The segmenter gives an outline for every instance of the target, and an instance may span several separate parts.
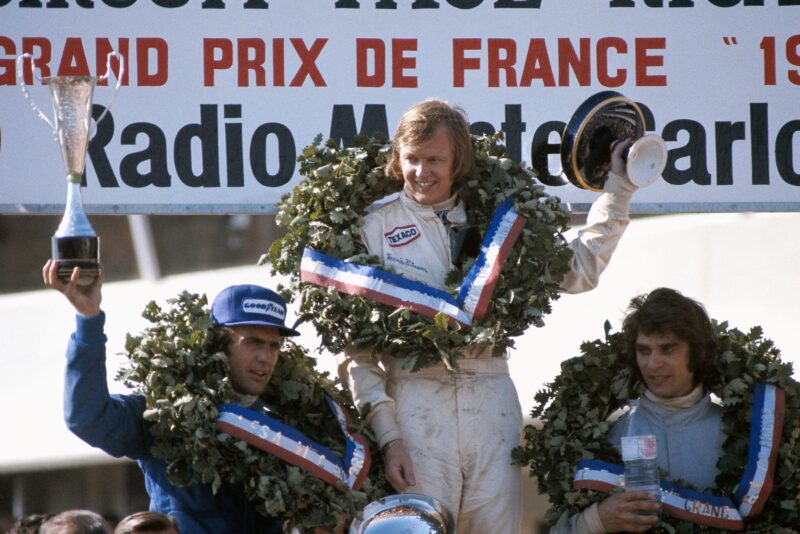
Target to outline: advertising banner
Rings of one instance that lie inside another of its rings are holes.
[[[44,115],[52,114],[52,98],[41,78],[60,75],[103,76],[112,49],[124,58],[125,69],[118,97],[94,132],[88,153],[83,198],[87,213],[269,213],[300,178],[295,157],[318,136],[347,146],[356,134],[391,136],[402,112],[424,97],[440,97],[464,108],[475,132],[504,132],[509,157],[522,162],[547,161],[535,179],[579,213],[598,195],[569,184],[561,177],[560,134],[576,108],[595,92],[613,90],[642,105],[647,131],[662,136],[670,154],[661,180],[634,195],[633,212],[799,211],[800,195],[800,0],[55,0],[0,0],[0,213],[60,213],[65,199],[64,163],[50,127],[38,118],[21,91],[23,83]],[[98,118],[111,99],[119,62],[112,59],[112,74],[95,88],[93,114]],[[22,78],[17,74],[16,58],[26,52],[34,61],[25,61]]]

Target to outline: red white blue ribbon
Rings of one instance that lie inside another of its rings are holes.
[[[369,471],[371,458],[366,440],[360,435],[349,430],[350,426],[349,417],[342,407],[326,396],[330,408],[336,417],[345,437],[345,453],[343,459],[329,449],[311,440],[301,432],[268,415],[234,404],[225,404],[220,407],[220,414],[216,422],[216,426],[227,433],[306,471],[340,489],[344,489],[343,485],[353,490],[359,490]]]
[[[371,300],[394,307],[406,307],[427,317],[433,317],[438,313],[443,313],[464,326],[469,326],[484,316],[504,263],[527,220],[515,211],[512,199],[506,199],[495,211],[481,247],[481,252],[460,287],[456,298],[446,292],[375,267],[342,261],[309,248],[305,248],[301,262],[301,281],[325,287],[332,287],[343,293],[363,296]]]
[[[780,443],[784,409],[784,392],[773,385],[757,384],[755,388],[747,466],[733,498],[711,495],[683,487],[664,479],[660,481],[663,511],[676,518],[721,529],[745,530],[745,521],[760,513],[772,489],[775,464]],[[579,463],[572,483],[575,489],[590,489],[607,492],[615,487],[624,488],[624,466],[595,460],[584,460]]]
[[[371,300],[394,307],[401,307],[405,306],[422,315],[432,317],[441,312],[467,326],[471,324],[471,319],[458,305],[455,298],[446,292],[383,270],[378,268],[342,261],[306,247],[301,262],[301,281],[325,287],[332,287],[343,293],[363,296]]]
[[[775,467],[783,426],[785,399],[783,390],[772,385],[756,384],[752,414],[751,431],[748,449],[748,462],[742,478],[733,498],[739,505],[739,511],[745,520],[757,515],[761,512],[772,489]]]
[[[478,322],[484,317],[501,271],[511,249],[525,225],[526,219],[518,214],[514,209],[512,199],[506,199],[495,211],[481,246],[481,250],[472,267],[462,283],[457,296],[457,301],[462,309],[471,316],[473,321]]]
[[[733,530],[744,530],[744,524],[738,511],[731,499],[709,495],[682,487],[663,479],[660,482],[662,510],[673,517],[718,528]],[[607,492],[615,488],[624,488],[624,466],[595,460],[585,460],[580,462],[572,483],[575,489],[589,489]]]

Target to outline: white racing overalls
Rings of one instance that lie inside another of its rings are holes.
[[[466,346],[462,352],[458,372],[449,371],[441,364],[413,373],[405,369],[401,358],[382,358],[368,350],[347,350],[339,359],[339,372],[342,380],[349,385],[358,409],[371,405],[368,421],[381,447],[396,439],[403,439],[412,460],[416,484],[406,491],[426,494],[441,500],[456,517],[458,534],[515,533],[519,531],[521,512],[521,470],[511,463],[511,450],[519,444],[523,414],[505,359],[492,357],[483,346]],[[362,238],[370,254],[381,257],[385,269],[442,290],[445,276],[453,267],[448,230],[436,211],[448,211],[444,218],[455,226],[466,222],[463,204],[454,197],[438,206],[423,206],[402,191],[365,216]],[[593,204],[584,227],[570,244],[573,251],[571,269],[561,286],[567,292],[578,293],[595,287],[629,221],[628,208],[634,187],[624,179],[611,174],[604,193]]]

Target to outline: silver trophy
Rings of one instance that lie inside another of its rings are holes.
[[[114,51],[107,55],[106,73],[101,77],[79,76],[58,76],[39,78],[34,75],[35,64],[31,54],[26,53],[17,57],[17,71],[23,93],[35,113],[52,129],[56,141],[60,146],[67,174],[68,189],[64,215],[51,241],[51,257],[59,262],[58,277],[68,283],[75,266],[80,268],[79,285],[89,285],[99,274],[99,239],[83,209],[80,186],[85,169],[85,161],[89,140],[94,130],[90,128],[93,92],[97,82],[104,81],[111,72],[111,59],[116,56],[119,66],[116,85],[111,101],[95,123],[99,122],[109,110],[119,91],[124,73],[124,63],[121,56]],[[30,75],[49,87],[52,95],[54,118],[53,122],[40,111],[26,88],[23,73],[24,59],[30,60]]]
[[[404,493],[385,497],[372,502],[365,507],[354,519],[349,529],[349,534],[451,534],[455,532],[454,521],[451,513],[441,502],[434,498],[426,495],[410,493]]]
[[[563,171],[572,185],[592,191],[602,191],[611,166],[611,153],[616,142],[629,138],[633,141],[624,154],[628,179],[639,188],[650,185],[661,176],[667,162],[667,149],[664,140],[658,135],[644,133],[645,116],[638,105],[615,91],[601,91],[591,96],[579,106],[564,129],[560,153]]]

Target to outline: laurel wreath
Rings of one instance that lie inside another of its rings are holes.
[[[228,379],[228,365],[219,336],[212,327],[206,297],[183,292],[163,309],[154,302],[148,304],[142,315],[152,324],[137,336],[128,335],[126,344],[127,363],[117,377],[146,397],[145,417],[154,440],[152,454],[168,463],[167,475],[174,484],[207,483],[215,493],[225,484],[240,485],[258,513],[285,521],[287,528],[297,528],[301,532],[311,532],[315,526],[331,527],[353,515],[371,501],[391,492],[384,479],[381,455],[373,455],[372,469],[360,491],[342,491],[308,473],[217,429],[218,405],[239,400]],[[372,450],[378,449],[368,428],[360,426],[352,403],[329,377],[315,369],[315,362],[301,346],[286,340],[263,400],[286,423],[340,456],[344,455],[344,436],[325,399],[327,395],[344,407],[359,433],[368,439]]]
[[[298,158],[302,179],[290,194],[284,196],[278,205],[277,224],[286,230],[284,236],[273,243],[262,260],[271,262],[272,270],[290,277],[290,285],[281,292],[286,299],[298,298],[300,319],[314,323],[322,346],[333,353],[339,353],[348,345],[367,348],[386,356],[408,358],[412,370],[442,362],[449,367],[456,367],[460,348],[472,343],[486,343],[495,355],[502,355],[530,325],[542,326],[544,316],[551,311],[551,301],[558,298],[560,283],[568,269],[572,253],[562,236],[569,220],[558,199],[547,195],[522,166],[508,158],[498,135],[473,137],[476,171],[462,179],[458,194],[466,205],[470,223],[480,230],[482,239],[497,206],[508,197],[513,198],[517,212],[527,218],[527,223],[507,259],[493,295],[491,307],[482,322],[463,330],[449,321],[443,313],[430,320],[405,308],[396,309],[328,288],[299,281],[299,268],[304,246],[342,260],[367,265],[380,265],[380,259],[368,255],[358,236],[366,208],[376,200],[399,190],[403,184],[383,174],[390,146],[384,139],[357,138],[352,147],[341,149],[333,141],[322,145],[320,136]],[[447,291],[453,295],[474,262],[474,258],[446,276]]]
[[[563,362],[559,376],[536,394],[532,416],[543,421],[543,427],[525,426],[523,445],[512,452],[516,463],[530,467],[530,476],[536,476],[540,492],[549,496],[551,505],[544,518],[551,524],[566,522],[570,516],[605,498],[607,494],[597,491],[572,489],[572,480],[577,463],[584,459],[597,459],[619,463],[620,455],[608,441],[609,415],[643,392],[641,380],[632,378],[625,361],[625,350],[622,333],[610,333],[610,324],[606,322],[606,338],[581,344],[581,355]],[[762,513],[747,524],[747,532],[776,532],[778,527],[796,528],[800,523],[800,384],[792,378],[792,365],[780,360],[780,352],[769,339],[764,339],[759,326],[746,333],[728,327],[727,323],[713,322],[718,345],[720,366],[712,391],[723,402],[723,422],[726,434],[723,457],[717,462],[720,472],[710,493],[718,495],[733,495],[746,466],[754,388],[755,383],[775,384],[785,391],[785,415],[773,490]],[[676,519],[665,515],[652,532],[685,533],[725,531]]]

